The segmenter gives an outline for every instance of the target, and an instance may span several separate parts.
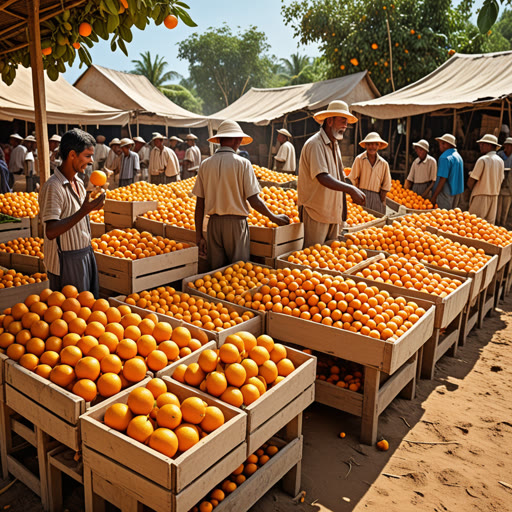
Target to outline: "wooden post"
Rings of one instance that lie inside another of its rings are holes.
[[[409,115],[406,120],[406,147],[405,168],[405,172],[407,176],[407,171],[409,168],[409,158],[410,140],[411,122],[411,118]]]
[[[452,133],[456,138],[457,117],[456,119],[456,109],[454,109],[453,112],[453,122]]]
[[[39,0],[27,0],[27,5],[29,18],[28,22],[29,34],[29,42],[35,114],[35,124],[39,166],[40,180],[41,186],[50,177],[50,161],[48,137],[46,107],[45,84],[44,80],[45,78],[42,57],[40,28],[39,13],[40,4]]]
[[[214,134],[213,133],[212,121],[210,120],[208,120],[208,132],[209,138],[212,138]],[[209,143],[210,156],[212,156],[214,153],[214,143],[210,142]]]
[[[272,148],[273,144],[274,128],[274,121],[272,121],[271,126],[271,133],[270,144],[268,153],[267,168],[271,169],[272,159]]]
[[[499,124],[498,129],[498,133],[495,134],[498,138],[501,132],[501,129],[503,122],[504,108],[505,100],[502,100],[501,107]]]

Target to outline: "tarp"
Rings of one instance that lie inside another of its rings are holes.
[[[428,75],[416,82],[397,91],[370,101],[360,101],[352,105],[353,111],[372,117],[382,119],[391,119],[422,114],[446,108],[457,109],[498,101],[512,94],[512,51],[506,52],[468,55],[464,54],[455,54],[440,67]]]
[[[55,82],[50,80],[45,73],[46,104],[47,118],[48,124],[67,124],[92,125],[96,124],[109,125],[124,125],[128,123],[130,116],[126,109],[117,109],[99,102],[76,89],[61,76]],[[35,118],[34,101],[31,70],[19,65],[14,82],[9,86],[0,80],[0,119],[7,121],[17,119],[34,122]]]
[[[325,107],[333,100],[342,100],[351,105],[353,102],[367,100],[378,97],[379,93],[366,71],[334,79],[313,83],[266,89],[252,88],[240,98],[224,109],[211,116],[213,127],[218,128],[218,119],[229,119],[239,122],[245,122],[265,126],[287,114],[302,110],[315,111]]]
[[[79,77],[74,86],[81,91],[95,99],[111,106],[131,110],[137,112],[138,122],[144,124],[159,124],[177,127],[202,127],[208,124],[207,118],[189,111],[175,104],[162,93],[144,76],[135,74],[117,71],[96,65],[92,65]]]

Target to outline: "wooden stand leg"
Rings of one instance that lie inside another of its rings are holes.
[[[365,367],[363,406],[361,432],[361,442],[371,445],[375,444],[377,438],[378,422],[378,415],[377,406],[380,381],[380,371],[374,368],[369,367]]]
[[[421,377],[421,372],[423,357],[423,349],[424,351],[423,345],[419,350],[417,354],[417,358],[416,377],[416,381],[418,381]]]
[[[423,354],[421,370],[421,378],[432,380],[434,376],[436,356],[436,353],[439,340],[439,329],[436,328],[431,338],[424,344],[423,349]]]
[[[459,346],[464,346],[465,344],[468,333],[467,332],[468,324],[468,320],[470,315],[471,309],[469,303],[462,314],[462,318],[460,331],[458,343]]]
[[[448,355],[452,357],[455,357],[457,353],[458,346],[458,342],[456,339],[455,341],[448,351]],[[460,313],[458,318],[457,321],[457,325],[456,329],[459,334],[461,332],[463,319],[464,314]]]
[[[12,443],[10,423],[10,409],[4,402],[0,401],[0,453],[2,473],[2,479],[7,480],[9,475],[8,468],[8,461],[7,457],[12,448]]]
[[[36,426],[35,428],[37,443],[37,453],[39,469],[39,475],[41,494],[41,501],[45,511],[49,511],[48,482],[48,465],[47,456],[50,444],[50,436]]]
[[[92,472],[90,467],[84,464],[83,472],[84,494],[85,512],[96,512],[94,507],[96,500],[93,492],[92,479]]]
[[[415,365],[414,377],[410,381],[400,392],[399,395],[403,398],[410,400],[413,400],[415,397],[416,386],[418,369],[418,352],[413,355],[409,361],[410,362],[414,361]]]
[[[483,326],[484,308],[486,301],[487,297],[488,289],[486,289],[480,294],[479,301],[478,325],[479,330]]]
[[[63,510],[62,495],[62,475],[60,470],[48,462],[48,478],[49,500],[49,508],[50,512],[59,512]]]
[[[282,484],[283,490],[291,496],[295,497],[301,491],[301,462],[299,462],[282,478]],[[290,441],[302,435],[302,426],[303,414],[302,412],[286,425],[285,430],[285,434],[284,436],[286,441]]]

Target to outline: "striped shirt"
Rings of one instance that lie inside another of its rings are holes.
[[[70,217],[78,211],[86,198],[86,191],[82,180],[76,176],[76,182],[79,193],[79,198],[76,194],[67,178],[57,169],[54,173],[43,185],[39,195],[40,217],[44,223],[53,220],[60,220]],[[89,217],[86,216],[70,229],[59,237],[61,250],[68,251],[82,249],[91,245],[91,238]],[[60,276],[60,268],[57,239],[48,240],[45,229],[44,238],[44,258],[47,271]]]

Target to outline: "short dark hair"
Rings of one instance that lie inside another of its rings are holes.
[[[78,154],[82,153],[85,149],[96,146],[96,141],[92,135],[82,130],[75,128],[65,133],[62,137],[60,144],[60,153],[63,160],[66,160],[70,152],[73,150]]]

